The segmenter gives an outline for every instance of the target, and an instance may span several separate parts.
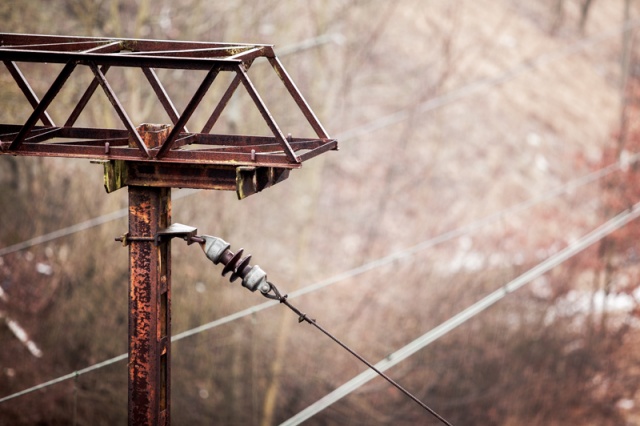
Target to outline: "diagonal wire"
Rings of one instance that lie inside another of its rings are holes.
[[[278,300],[299,316],[299,323],[304,321],[313,326],[332,340],[368,367],[372,371],[386,380],[397,389],[410,399],[416,403],[442,423],[448,426],[453,426],[447,420],[402,386],[382,371],[378,369],[363,357],[329,332],[323,327],[319,325],[315,319],[311,319],[288,301],[288,295],[282,295],[272,283],[269,283],[270,291],[274,291],[275,295],[263,293],[264,296],[273,299]]]
[[[430,112],[477,93],[484,89],[490,89],[504,84],[526,73],[538,70],[543,66],[565,59],[603,41],[636,28],[640,27],[640,20],[632,20],[627,22],[620,28],[604,31],[593,36],[582,39],[556,51],[546,52],[506,70],[495,76],[480,79],[411,107],[407,108],[369,122],[351,129],[338,136],[340,140],[353,139],[406,120],[416,113],[421,114]]]
[[[128,213],[128,209],[122,209],[103,215],[36,237],[6,247],[0,248],[0,257],[12,253],[67,236],[113,221],[126,217]],[[299,53],[303,51],[330,43],[341,44],[341,36],[336,34],[324,34],[319,36],[301,41],[301,42],[283,47],[279,56],[286,56]],[[173,196],[174,200],[198,193],[201,190],[187,190],[183,189],[178,194]]]
[[[482,90],[498,86],[522,74],[536,70],[542,66],[568,57],[618,34],[632,30],[640,26],[640,20],[629,21],[620,29],[605,31],[571,44],[564,49],[553,52],[547,52],[503,72],[497,76],[478,80],[457,89],[431,99],[415,107],[407,108],[386,116],[378,118],[360,126],[355,127],[340,134],[337,138],[342,141],[354,139],[408,119],[414,111],[421,113],[426,113],[472,95]],[[12,253],[85,230],[127,216],[126,208],[99,217],[6,247],[0,249],[0,256]],[[339,36],[324,35],[285,49],[285,54],[293,54],[305,49],[331,42],[339,43]],[[197,190],[190,195],[201,190]]]
[[[57,239],[70,235],[122,218],[126,217],[128,213],[128,209],[121,209],[116,211],[67,227],[18,243],[6,247],[0,248],[0,256],[6,255]]]
[[[104,361],[57,378],[40,384],[16,393],[0,398],[0,403],[15,398],[40,390],[45,388],[74,378],[78,376],[116,363],[124,360],[128,358],[128,354],[123,354]]]
[[[100,225],[126,217],[128,214],[128,208],[123,208],[104,215],[99,216],[46,234],[18,243],[0,249],[0,257],[12,253],[32,247],[37,245],[80,232]],[[175,200],[184,198],[199,192],[196,190],[183,189],[171,197]]]
[[[640,217],[640,203],[637,203],[630,209],[616,216],[567,247],[488,295],[400,349],[390,355],[375,365],[378,370],[385,371],[408,358],[417,352],[458,327],[538,277],[571,258],[593,244],[632,221]],[[287,426],[298,425],[355,390],[377,376],[377,372],[370,370],[366,370],[308,407],[284,422],[279,426]]]
[[[288,297],[292,298],[316,291],[336,283],[415,254],[420,251],[473,231],[497,220],[507,213],[523,210],[545,199],[553,197],[576,187],[595,181],[620,168],[622,163],[617,162],[602,169],[572,181],[565,185],[549,192],[464,226],[445,233],[408,248],[378,259],[291,293]],[[604,40],[612,36],[640,26],[640,21],[628,21],[621,30],[601,33],[594,37],[584,39],[559,52],[545,54],[530,62],[509,70],[494,78],[481,80],[427,101],[418,107],[419,112],[424,113],[475,93],[481,88],[490,88],[527,71],[532,71],[541,65],[563,58],[582,50],[588,46]],[[129,212],[126,208],[19,243],[0,249],[1,256],[79,232],[126,216]],[[277,302],[266,302],[175,335],[170,340],[177,341],[261,311],[277,304]],[[410,116],[409,110],[404,110],[370,122],[345,132],[338,138],[342,140],[353,139],[404,120]],[[127,354],[123,354],[86,368],[5,397],[0,398],[0,403],[44,388],[64,381],[74,377],[115,363],[127,358]],[[175,196],[174,200],[200,192],[199,190],[182,190],[181,195]],[[638,153],[632,157],[637,161]]]
[[[537,204],[575,189],[579,187],[596,181],[627,165],[640,159],[640,153],[632,155],[626,163],[616,162],[604,168],[588,174],[549,191],[537,197],[532,198],[458,228],[443,233],[423,241],[413,246],[394,252],[388,255],[371,261],[318,282],[289,293],[289,298],[296,298],[325,288],[342,281],[346,280],[406,258],[411,257],[424,250],[479,230],[486,226],[496,222],[505,216],[527,210]],[[171,341],[176,341],[223,325],[269,308],[275,306],[278,302],[265,302],[175,335]]]
[[[526,210],[538,203],[562,194],[586,184],[594,182],[631,163],[639,160],[640,154],[633,154],[625,164],[619,161],[604,168],[571,181],[542,195],[523,202],[475,221],[465,226],[460,227],[426,240],[413,246],[363,264],[359,266],[290,293],[289,298],[291,299],[315,292],[345,280],[392,263],[399,260],[413,256],[421,251],[464,235],[471,233],[499,220],[506,215]],[[254,314],[272,307],[279,303],[274,301],[269,301],[248,308],[172,336],[171,341],[175,342]],[[87,373],[123,360],[128,358],[126,353],[100,363],[27,389],[17,393],[0,398],[0,403],[44,388],[71,379],[76,375]],[[186,191],[183,196],[189,196]]]

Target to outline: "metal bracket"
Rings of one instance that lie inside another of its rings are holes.
[[[167,228],[161,229],[158,232],[155,237],[156,239],[156,244],[160,243],[162,239],[182,238],[189,244],[193,244],[192,237],[196,236],[197,232],[197,228],[177,223],[174,223]]]
[[[183,238],[189,245],[195,242],[194,238],[197,233],[197,228],[177,223],[171,225],[167,228],[161,229],[152,237],[143,237],[131,236],[127,232],[120,237],[115,238],[115,241],[121,242],[123,246],[127,246],[132,242],[153,242],[157,247],[161,242],[176,238]]]
[[[137,186],[170,187],[223,190],[235,190],[240,200],[270,187],[288,178],[290,170],[285,168],[242,166],[230,166],[199,164],[172,164],[162,163],[154,164],[150,163],[116,160],[93,160],[94,164],[102,164],[104,169],[104,186],[108,194],[130,185]]]
[[[236,167],[236,191],[239,201],[251,195],[255,194],[280,182],[288,178],[290,169],[267,167],[241,167]]]

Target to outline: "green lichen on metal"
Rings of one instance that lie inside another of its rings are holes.
[[[232,48],[226,49],[226,53],[230,56],[234,56],[241,53],[245,52],[248,49],[245,47],[235,47],[237,48]]]
[[[121,41],[122,50],[135,51],[139,50],[137,49],[138,41],[136,40],[121,40]]]
[[[121,160],[110,160],[103,163],[104,171],[104,184],[106,192],[110,193],[127,186],[127,169],[126,162]]]
[[[290,170],[289,169],[265,167],[236,167],[236,192],[239,200],[262,191],[288,178]]]
[[[236,191],[238,199],[241,200],[257,192],[255,177],[256,176],[255,172],[256,168],[254,167],[236,167]]]

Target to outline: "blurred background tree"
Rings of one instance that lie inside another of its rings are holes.
[[[239,202],[232,193],[206,191],[173,200],[173,218],[246,249],[284,291],[293,291],[375,261],[455,229],[470,226],[443,244],[433,244],[299,298],[294,302],[370,360],[381,359],[517,276],[589,230],[638,201],[637,162],[633,161],[638,145],[637,1],[548,0],[544,2],[375,0],[224,2],[196,0],[59,0],[0,4],[5,32],[271,43],[327,130],[341,141],[341,151],[313,160],[276,187]],[[638,287],[637,224],[633,224],[533,283],[390,371],[398,381],[455,424],[637,424],[637,339]],[[0,326],[0,397],[127,352],[127,251],[112,240],[126,230],[126,219],[121,219],[0,257],[0,314],[19,322],[43,353],[38,359],[5,326]],[[295,316],[277,306],[181,340],[172,346],[172,421],[176,424],[277,425],[361,371],[362,366],[311,328],[296,325]],[[0,246],[4,247],[126,207],[126,191],[104,194],[100,168],[85,161],[0,156]],[[122,362],[0,405],[0,424],[124,424],[127,418],[126,362]],[[175,334],[264,302],[225,280],[196,248],[173,243],[173,330]],[[315,416],[308,424],[430,424],[431,419],[384,382],[377,379]],[[137,72],[108,75],[137,124],[161,115]],[[622,159],[623,170],[493,220],[471,232],[478,221]],[[30,109],[4,69],[0,70],[1,122],[19,122]],[[260,133],[249,99],[237,97],[220,123],[222,132]],[[180,110],[198,84],[172,71],[160,74]],[[23,70],[40,97],[55,73],[25,65]],[[115,126],[117,120],[103,112],[104,98],[98,98],[83,121]],[[287,104],[267,105],[289,127],[300,126]],[[255,67],[261,93],[277,94],[265,71]],[[72,103],[79,93],[61,93],[61,102]]]

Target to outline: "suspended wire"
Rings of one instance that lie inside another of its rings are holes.
[[[286,46],[277,49],[279,58],[281,57],[299,53],[299,52],[311,49],[322,45],[331,43],[339,45],[344,44],[344,37],[338,33],[326,33],[316,37],[304,40],[296,44]]]
[[[371,261],[318,282],[289,293],[291,299],[315,292],[340,282],[363,274],[370,271],[413,256],[422,251],[462,236],[470,234],[498,221],[507,215],[524,211],[539,203],[570,191],[587,184],[592,183],[628,165],[640,160],[640,153],[631,156],[624,163],[620,161],[576,179],[543,194],[494,213],[464,226],[451,230],[407,248],[392,253],[388,255]],[[172,336],[172,341],[177,341],[223,325],[254,314],[274,306],[277,302],[265,302]]]
[[[0,249],[0,257],[12,253],[19,251],[60,238],[68,236],[100,225],[126,217],[129,210],[125,208],[79,223],[18,243]],[[280,57],[296,54],[303,51],[330,43],[342,44],[342,40],[341,36],[337,34],[324,34],[317,37],[304,40],[298,43],[286,46],[279,50]],[[183,189],[171,197],[175,200],[194,195],[202,190]]]
[[[378,369],[368,361],[324,328],[318,324],[316,320],[310,318],[304,313],[290,303],[288,299],[288,295],[282,295],[274,284],[268,282],[270,289],[268,293],[263,293],[264,296],[272,299],[277,300],[298,315],[298,323],[306,322],[316,328],[368,367],[378,375],[386,380],[397,389],[432,415],[445,425],[452,426],[447,420],[427,405],[382,371]],[[270,292],[274,293],[272,296]]]
[[[391,254],[382,258],[369,262],[325,280],[290,293],[288,297],[293,298],[317,291],[328,286],[415,254],[420,251],[474,231],[503,217],[505,214],[526,209],[545,199],[559,195],[571,189],[597,180],[621,168],[619,161],[602,169],[572,181],[547,193],[501,211],[469,224],[424,241],[414,246]],[[498,85],[513,78],[517,75],[538,69],[541,65],[561,59],[620,33],[640,26],[640,21],[634,20],[626,23],[620,30],[604,32],[577,42],[559,52],[544,54],[533,60],[505,72],[495,78],[483,79],[425,102],[418,107],[418,111],[422,113],[430,111],[475,93],[480,89]],[[99,225],[125,217],[128,213],[128,209],[122,209],[10,246],[0,249],[0,256],[15,252],[82,231]],[[253,314],[276,305],[279,302],[266,302],[172,336],[171,342],[174,342]],[[13,394],[0,398],[0,403],[34,392],[65,381],[75,377],[127,359],[127,353],[121,355]],[[410,108],[373,121],[345,132],[339,137],[342,141],[356,138],[407,119],[410,115]],[[172,198],[176,200],[200,192],[200,190],[183,190]],[[634,154],[631,161],[637,161],[640,154]]]
[[[12,245],[0,249],[0,256],[2,256],[22,250],[63,237],[109,222],[128,216],[128,209],[121,209],[65,228],[64,228]]]
[[[569,45],[565,48],[554,52],[547,52],[506,71],[496,76],[478,80],[462,87],[428,100],[415,107],[407,108],[356,127],[339,134],[337,138],[344,142],[352,139],[356,139],[364,135],[406,120],[414,113],[426,113],[447,105],[485,89],[498,86],[527,72],[535,71],[543,65],[564,59],[593,45],[640,26],[640,20],[633,20],[625,23],[622,28],[602,32]],[[71,226],[0,249],[0,257],[12,253],[79,232],[125,217],[128,213],[126,208]],[[302,50],[331,42],[340,43],[340,36],[329,34],[305,41],[285,49],[285,54],[293,54]],[[191,190],[186,196],[194,195],[202,190]],[[183,198],[177,195],[174,199]]]
[[[118,356],[71,373],[46,382],[40,384],[16,393],[0,398],[0,403],[15,398],[31,393],[68,380],[76,378],[76,377],[122,361],[128,358],[128,354],[123,354]]]
[[[621,27],[599,33],[568,45],[564,48],[556,51],[547,52],[521,63],[510,69],[504,71],[496,76],[480,79],[441,95],[432,98],[415,106],[407,108],[369,122],[349,130],[340,135],[337,139],[342,140],[357,138],[364,135],[406,120],[416,113],[420,114],[432,111],[477,93],[484,89],[494,88],[510,81],[526,73],[540,69],[544,65],[565,59],[607,39],[640,27],[640,20],[629,20]]]
[[[566,184],[540,195],[475,221],[467,225],[457,228],[421,242],[411,247],[392,253],[308,286],[289,293],[288,297],[291,299],[315,292],[335,284],[395,262],[415,255],[423,250],[468,234],[476,231],[488,225],[496,222],[506,215],[524,211],[536,204],[598,180],[621,168],[640,160],[640,153],[629,156],[624,162],[618,161],[608,166],[571,181]],[[277,301],[269,301],[248,308],[172,336],[171,341],[175,342],[257,313],[277,305]],[[84,374],[126,359],[129,355],[124,354],[83,369],[49,381],[8,396],[0,398],[0,403],[59,383],[70,379],[78,375]],[[191,195],[185,192],[184,196]]]
[[[110,213],[81,222],[34,238],[9,246],[0,249],[0,257],[12,253],[22,250],[57,239],[71,235],[100,225],[126,217],[129,212],[127,208],[123,208]],[[196,193],[199,190],[182,189],[171,197],[175,200],[187,197]]]
[[[408,358],[417,352],[455,329],[538,277],[556,267],[595,243],[634,220],[640,217],[640,203],[637,203],[630,209],[620,214],[584,236],[580,239],[567,247],[483,298],[400,349],[385,358],[374,366],[377,370],[385,371]],[[281,424],[280,426],[286,426],[297,425],[311,417],[352,392],[377,376],[376,372],[372,370],[366,370]]]
[[[77,422],[77,416],[78,394],[78,381],[79,377],[76,373],[76,375],[74,379],[73,398],[73,417],[72,426],[76,426]]]

